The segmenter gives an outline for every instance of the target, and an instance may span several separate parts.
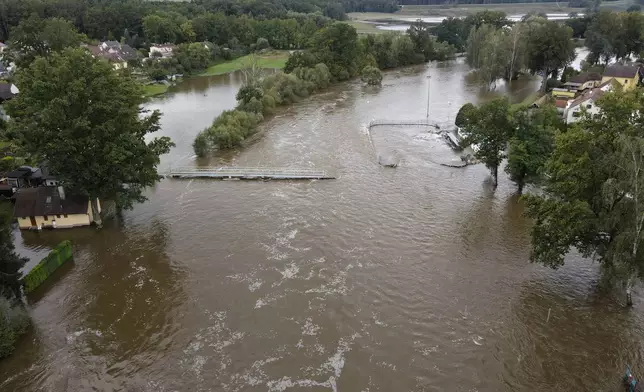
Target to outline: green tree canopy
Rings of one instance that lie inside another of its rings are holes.
[[[509,141],[508,154],[508,160],[505,169],[511,180],[517,184],[518,192],[522,193],[524,186],[528,183],[538,183],[545,163],[552,152],[555,134],[559,129],[563,128],[563,124],[555,108],[551,106],[546,106],[536,109],[522,108],[512,113],[512,119],[515,131]]]
[[[554,151],[545,164],[544,194],[526,196],[527,215],[534,219],[531,260],[555,268],[564,264],[565,256],[573,246],[586,257],[597,256],[606,272],[632,286],[634,277],[644,277],[644,254],[639,250],[643,243],[644,209],[644,95],[640,90],[607,94],[598,102],[603,111],[601,117],[587,118],[556,137]]]
[[[327,65],[332,75],[339,80],[345,80],[357,74],[357,33],[355,28],[345,23],[335,23],[318,31],[312,38],[312,52],[319,61]]]
[[[526,40],[526,66],[533,72],[542,74],[543,80],[541,89],[545,92],[548,76],[557,70],[563,68],[573,60],[575,55],[574,43],[572,41],[572,31],[569,27],[556,22],[538,18],[533,20],[528,25]]]
[[[22,276],[20,270],[24,265],[27,259],[20,257],[15,251],[11,226],[12,215],[10,209],[12,204],[8,202],[0,203],[0,296],[9,299],[16,299],[21,297],[21,285],[20,280]]]
[[[493,178],[494,186],[498,185],[498,168],[506,155],[505,152],[507,144],[514,131],[513,124],[510,117],[510,107],[507,98],[500,98],[485,103],[471,112],[466,123],[462,129],[464,136],[463,143],[467,145],[472,144],[475,151],[474,155],[478,159],[490,170]]]
[[[33,13],[30,17],[22,21],[17,27],[12,30],[12,37],[9,43],[11,56],[21,68],[27,66],[38,56],[47,56],[53,52],[59,52],[68,47],[78,46],[81,41],[82,36],[78,33],[70,22],[59,18],[43,19]]]
[[[69,190],[89,197],[115,200],[119,207],[130,208],[134,202],[140,202],[146,199],[143,193],[144,188],[155,184],[160,178],[156,170],[160,155],[168,152],[173,144],[168,137],[148,139],[147,135],[158,130],[160,113],[156,112],[142,117],[142,87],[127,75],[115,72],[109,63],[92,57],[86,50],[80,48],[70,49],[46,58],[38,58],[29,67],[18,71],[16,82],[22,92],[6,106],[12,118],[11,125],[19,142],[26,151],[47,162],[51,170]]]

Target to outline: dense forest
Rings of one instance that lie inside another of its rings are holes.
[[[243,15],[248,18],[261,20],[272,19],[285,19],[294,14],[307,14],[318,13],[330,18],[340,20],[346,18],[346,12],[360,11],[365,12],[395,12],[398,8],[396,0],[255,0],[247,1],[217,0],[197,0],[189,2],[181,2],[169,1],[153,2],[141,0],[1,0],[0,5],[0,41],[9,39],[10,31],[22,20],[34,14],[44,18],[58,17],[72,22],[77,30],[93,39],[118,38],[127,34],[143,36],[144,32],[143,21],[145,17],[156,14],[171,15],[175,18],[193,19],[200,15],[213,14],[221,14],[227,17]]]

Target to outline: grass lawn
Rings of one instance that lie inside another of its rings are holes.
[[[168,88],[168,86],[164,84],[148,84],[143,86],[144,90],[144,94],[146,97],[150,97],[162,94],[166,92]]]
[[[544,95],[541,91],[537,90],[529,95],[522,101],[511,105],[513,108],[517,108],[525,106],[529,106],[539,99]]]
[[[200,75],[204,76],[225,74],[228,73],[243,69],[250,64],[252,56],[257,56],[257,62],[260,67],[265,68],[275,68],[280,69],[284,67],[289,56],[289,51],[275,51],[267,54],[251,54],[229,61],[217,64],[210,67]]]

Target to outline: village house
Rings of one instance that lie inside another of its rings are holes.
[[[128,62],[138,58],[138,52],[127,44],[122,44],[117,41],[106,41],[101,43],[98,45],[88,45],[87,48],[89,49],[93,56],[105,59],[111,63],[114,69],[123,69],[128,67]]]
[[[602,77],[601,83],[603,84],[612,79],[616,80],[622,87],[626,91],[633,89],[640,83],[640,75],[641,69],[639,65],[631,64],[628,65],[614,64],[606,67]]]
[[[580,92],[597,87],[601,83],[602,79],[602,75],[598,73],[592,72],[583,72],[573,77],[568,81],[563,86],[570,90],[574,90]]]
[[[15,202],[14,215],[17,219],[20,229],[40,230],[44,228],[67,228],[83,226],[89,226],[94,219],[89,198],[80,196],[66,195],[62,187],[42,186],[40,187],[19,189],[14,196]],[[99,200],[97,200],[99,214],[101,209]]]
[[[574,100],[568,101],[567,105],[564,111],[564,121],[569,124],[579,121],[583,116],[584,113],[588,113],[592,117],[598,115],[601,111],[600,107],[595,103],[607,92],[620,88],[621,84],[615,79],[609,79],[597,87],[581,95]]]
[[[173,56],[173,52],[176,48],[175,44],[165,43],[167,44],[152,45],[149,50],[149,58],[157,57],[168,58]]]

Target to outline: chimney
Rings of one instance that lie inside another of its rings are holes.
[[[59,196],[61,200],[65,200],[65,195],[64,188],[62,186],[58,186],[58,190]]]

